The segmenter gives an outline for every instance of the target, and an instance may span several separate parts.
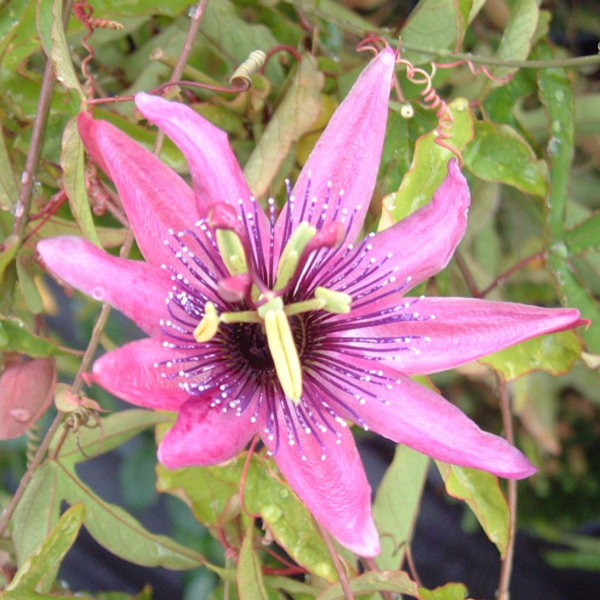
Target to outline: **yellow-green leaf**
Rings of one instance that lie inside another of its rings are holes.
[[[582,348],[580,340],[574,332],[568,331],[537,337],[521,343],[480,359],[479,362],[490,366],[501,373],[508,382],[535,370],[544,370],[556,375],[570,371],[581,354]]]
[[[269,598],[264,584],[261,563],[258,553],[254,547],[254,533],[255,527],[254,520],[251,520],[244,537],[240,551],[236,576],[239,596],[240,600],[268,600]]]
[[[505,557],[509,536],[509,526],[510,514],[507,502],[499,485],[498,479],[495,475],[476,469],[447,464],[440,461],[435,461],[445,483],[447,493],[453,497],[464,500],[476,516],[489,539],[496,545],[502,557]]]
[[[61,166],[63,170],[63,183],[72,211],[84,237],[100,247],[100,243],[95,229],[85,183],[85,173],[83,143],[77,127],[77,118],[73,117],[68,123],[63,135],[61,158]]]
[[[382,201],[396,223],[431,201],[435,192],[447,176],[447,165],[450,159],[455,156],[452,152],[436,143],[437,136],[435,132],[430,132],[417,139],[413,159],[410,169],[406,174],[398,191],[386,196]],[[463,98],[459,98],[448,104],[455,120],[449,130],[450,138],[445,142],[461,151],[472,140],[474,133],[474,127],[473,116],[467,100]]]

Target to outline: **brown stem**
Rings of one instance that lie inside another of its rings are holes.
[[[38,106],[32,132],[32,137],[30,146],[21,180],[22,186],[18,201],[19,213],[14,225],[13,233],[17,235],[20,244],[23,240],[28,222],[35,179],[40,160],[55,82],[55,77],[53,65],[49,57],[46,62]],[[63,9],[63,26],[67,26],[74,0],[66,0]]]
[[[199,31],[201,23],[206,7],[208,0],[201,0],[198,4],[194,15],[181,53],[170,78],[170,83],[181,79],[186,63],[191,53],[195,39]],[[161,151],[165,136],[163,131],[159,130],[156,140],[154,150],[155,154],[159,155]]]
[[[346,571],[343,566],[334,544],[332,537],[324,527],[317,521],[318,526],[328,549],[339,577],[341,586],[344,592],[346,600],[354,600],[354,596],[350,587]]]
[[[510,593],[509,590],[513,564],[516,526],[517,504],[517,484],[515,479],[508,479],[508,501],[510,517],[509,524],[509,535],[505,558],[502,563],[498,592],[497,596],[498,600],[509,600]],[[505,381],[501,375],[496,374],[497,381],[500,398],[500,403],[505,437],[510,444],[514,444],[514,436],[512,416],[510,401]]]
[[[454,255],[454,257],[472,296],[476,298],[481,298],[482,296],[466,262],[462,256],[462,254],[457,250]]]
[[[416,582],[419,587],[422,587],[422,584],[418,574],[412,553],[412,550],[410,544],[407,544],[405,548],[405,554],[408,565],[412,576],[414,581]]]
[[[530,256],[522,260],[499,276],[486,288],[481,293],[481,297],[485,297],[496,287],[503,283],[514,274],[532,262],[545,259],[544,253],[540,252]]]

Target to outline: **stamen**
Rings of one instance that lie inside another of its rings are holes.
[[[219,326],[219,316],[215,305],[211,302],[207,302],[205,306],[205,314],[204,316],[194,331],[194,338],[199,343],[210,341],[217,333]]]
[[[317,287],[315,291],[315,297],[324,301],[325,303],[324,310],[337,314],[348,314],[351,310],[352,296],[346,293],[332,290],[324,287]]]

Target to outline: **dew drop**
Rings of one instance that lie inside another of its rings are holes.
[[[100,301],[104,299],[105,292],[103,288],[101,287],[94,287],[92,291],[92,297],[96,300]]]

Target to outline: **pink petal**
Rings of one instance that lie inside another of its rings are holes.
[[[0,440],[16,438],[22,435],[46,412],[52,401],[56,379],[56,366],[53,358],[44,358],[25,361],[20,357],[13,361],[11,355],[4,353],[4,370],[0,378]]]
[[[177,232],[185,230],[192,226],[200,217],[193,192],[183,179],[168,167],[157,157],[106,121],[94,121],[87,113],[82,113],[79,118],[79,126],[83,141],[93,157],[112,179],[119,193],[137,240],[140,249],[148,261],[156,265],[173,263],[172,254],[163,243],[169,236],[168,232],[170,228]]]
[[[470,196],[466,180],[460,169],[456,160],[452,159],[448,166],[448,175],[436,192],[431,202],[400,222],[369,239],[366,256],[359,269],[369,269],[371,273],[370,277],[360,277],[361,270],[354,270],[334,287],[339,290],[355,281],[362,287],[370,280],[381,278],[384,273],[394,277],[396,282],[395,288],[404,293],[443,269],[449,262],[466,229]],[[371,295],[375,298],[392,289],[391,284]],[[344,290],[352,294],[352,287]],[[373,269],[373,265],[379,265],[378,269]],[[360,253],[362,249],[358,247],[356,252]]]
[[[159,337],[163,336],[159,319],[168,318],[165,300],[173,285],[169,272],[143,262],[116,258],[81,238],[69,236],[64,236],[40,241],[37,246],[38,251],[48,268],[61,279],[97,300],[107,302],[125,314],[149,335]]]
[[[168,367],[156,367],[155,364],[186,357],[184,353],[171,348],[165,348],[160,342],[150,339],[142,339],[127,344],[113,351],[107,353],[94,363],[93,372],[85,377],[88,384],[97,383],[114,395],[130,403],[151,409],[177,411],[190,395],[179,387],[179,378],[171,379],[162,377],[161,373],[170,371]]]
[[[323,206],[328,202],[329,207],[324,223],[342,219],[342,211],[336,215],[339,194],[343,190],[339,211],[346,210],[345,223],[349,225],[346,240],[351,243],[360,231],[375,188],[386,128],[389,94],[395,62],[394,51],[387,47],[364,70],[345,99],[336,111],[301,172],[292,192],[296,199],[296,206],[291,218],[293,229],[303,220],[308,220],[308,214],[312,207],[312,198],[317,198],[311,223],[316,224],[321,217]],[[277,246],[281,243],[289,210],[289,203],[282,212],[277,224],[276,234]],[[333,185],[328,192],[328,181]]]
[[[200,212],[204,218],[211,206],[219,202],[226,202],[238,208],[238,201],[242,199],[245,212],[254,212],[254,204],[250,200],[252,195],[239,164],[232,150],[226,133],[212,124],[188,106],[177,102],[168,101],[156,96],[141,92],[135,95],[136,105],[147,119],[158,126],[177,144],[188,160]],[[260,219],[266,223],[262,209],[258,206]]]
[[[418,314],[419,320],[414,320],[364,328],[360,328],[360,312],[350,314],[357,328],[349,335],[383,337],[418,336],[402,346],[406,350],[391,352],[386,363],[409,375],[434,373],[456,367],[540,335],[571,329],[587,323],[580,318],[579,310],[572,309],[551,309],[513,303],[461,298],[433,298],[403,299],[407,301],[417,300],[404,312],[408,315]],[[377,310],[396,307],[400,303],[392,296],[377,306]]]
[[[431,457],[453,464],[481,469],[505,478],[520,479],[531,475],[537,470],[521,452],[502,438],[483,431],[461,411],[437,393],[390,368],[365,361],[355,360],[351,365],[354,370],[361,369],[371,374],[368,381],[364,379],[358,383],[359,388],[349,390],[349,384],[336,386],[329,382],[328,386],[339,399],[359,414],[369,428],[395,442],[404,444]]]
[[[302,447],[288,445],[287,439],[281,439],[279,447],[274,459],[294,490],[321,524],[343,545],[361,556],[375,556],[380,553],[379,537],[371,514],[371,489],[367,481],[362,463],[353,438],[349,429],[340,427],[340,444],[329,434],[318,434],[324,436],[327,450],[327,457],[322,461],[323,448],[313,434],[306,435],[296,421]],[[274,450],[275,442],[262,432],[263,441],[270,450]],[[280,409],[277,415],[280,423],[285,422]],[[302,461],[302,451],[307,459]]]
[[[211,398],[208,394],[204,396],[191,398],[181,406],[176,424],[167,434],[159,446],[158,455],[160,462],[171,470],[192,466],[205,466],[219,464],[232,458],[250,441],[257,431],[258,425],[250,421],[253,411],[245,411],[239,417],[233,409],[224,413],[220,407],[210,408]]]

